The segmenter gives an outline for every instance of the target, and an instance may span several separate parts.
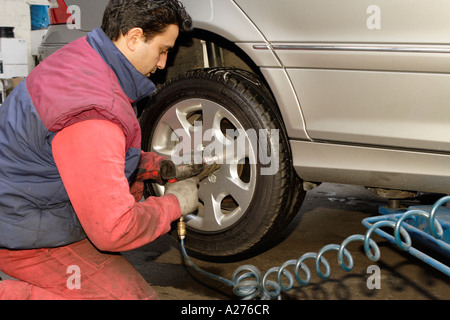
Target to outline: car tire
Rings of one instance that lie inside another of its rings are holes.
[[[141,117],[142,145],[144,150],[154,152],[167,157],[173,156],[173,151],[184,139],[173,139],[177,130],[193,135],[196,123],[201,123],[203,133],[210,128],[215,140],[226,139],[236,142],[236,136],[242,135],[244,140],[248,142],[244,156],[223,160],[220,168],[201,182],[199,187],[200,209],[187,223],[186,248],[191,255],[207,260],[226,260],[241,259],[265,249],[282,235],[290,222],[298,212],[305,195],[300,180],[294,171],[289,143],[281,117],[278,112],[274,99],[259,77],[247,71],[224,68],[192,70],[165,83],[150,100]],[[158,196],[163,194],[163,187],[154,183],[149,183],[146,188],[148,196]],[[238,135],[230,138],[225,129],[230,129]],[[263,156],[255,150],[266,153],[266,161],[260,161]],[[253,133],[257,135],[258,143],[255,149],[254,137]],[[194,154],[199,147],[191,143]],[[268,159],[276,159],[277,163],[268,163]]]

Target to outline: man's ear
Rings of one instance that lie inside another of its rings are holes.
[[[135,51],[140,42],[144,41],[144,33],[142,29],[137,27],[131,29],[124,35],[125,41],[126,39],[126,44],[129,50],[133,52]]]

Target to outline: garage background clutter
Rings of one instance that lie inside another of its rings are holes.
[[[18,84],[22,78],[27,76],[33,69],[36,65],[36,61],[37,49],[41,41],[47,30],[48,24],[48,12],[49,2],[46,0],[0,0],[0,106],[9,92]]]

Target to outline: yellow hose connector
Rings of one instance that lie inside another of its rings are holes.
[[[178,236],[180,240],[184,240],[186,235],[186,225],[184,221],[183,217],[181,217],[177,225],[177,230]]]

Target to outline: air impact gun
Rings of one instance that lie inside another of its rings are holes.
[[[220,168],[220,164],[216,163],[219,160],[217,156],[212,157],[203,157],[201,164],[183,164],[177,165],[170,160],[163,160],[160,167],[160,172],[161,178],[167,181],[172,182],[179,181],[191,178],[197,176],[199,181],[203,180],[205,178],[210,174]]]
[[[160,172],[161,178],[169,182],[174,182],[183,180],[195,177],[200,181],[201,181],[212,173],[220,168],[221,164],[217,163],[219,159],[216,155],[213,157],[204,157],[201,164],[183,164],[177,165],[170,160],[163,160],[160,167]],[[177,228],[177,232],[180,239],[184,241],[186,233],[186,225],[183,217],[181,217],[178,223]]]

